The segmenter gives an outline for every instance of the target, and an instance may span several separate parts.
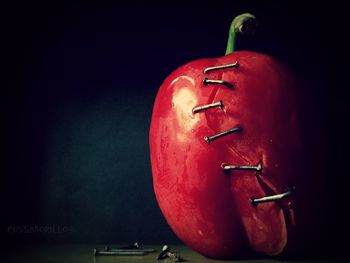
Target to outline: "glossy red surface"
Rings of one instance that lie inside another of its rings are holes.
[[[234,258],[252,252],[258,252],[270,255],[280,254],[287,242],[287,226],[293,212],[289,207],[288,201],[263,203],[253,206],[250,199],[283,192],[287,186],[294,185],[298,187],[295,172],[298,166],[298,154],[300,143],[298,131],[297,106],[293,92],[294,81],[287,68],[268,56],[254,52],[238,51],[218,59],[202,59],[187,64],[174,71],[164,82],[159,90],[154,106],[150,132],[150,144],[154,189],[158,203],[168,223],[179,238],[186,244],[195,250],[209,257],[220,258]],[[226,163],[237,165],[256,165],[260,162],[263,166],[262,172],[236,170],[225,173],[221,164]],[[241,126],[243,130],[221,137],[208,143],[204,140],[204,136],[211,136]],[[204,74],[203,69],[210,67],[229,64],[237,61],[241,64],[239,68],[220,69]],[[224,108],[215,107],[195,113],[191,112],[195,107],[221,101],[223,102]],[[202,81],[206,78],[216,80],[224,80],[234,85],[234,89],[218,84],[204,85]]]

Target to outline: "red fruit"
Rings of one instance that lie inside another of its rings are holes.
[[[270,255],[276,255],[282,252],[287,242],[287,226],[293,222],[293,211],[290,205],[291,197],[288,196],[278,201],[253,204],[252,199],[284,193],[289,194],[288,187],[294,186],[298,189],[298,172],[300,143],[298,131],[297,106],[293,88],[294,80],[287,68],[269,56],[253,52],[241,51],[234,52],[217,59],[203,59],[191,62],[175,70],[164,82],[160,88],[155,102],[150,130],[150,144],[154,189],[158,203],[169,225],[180,239],[190,247],[208,257],[221,258],[233,258],[246,255],[251,252],[258,252]],[[206,71],[208,68],[236,63],[240,65]],[[222,136],[212,137],[226,131],[232,131]],[[210,80],[224,80],[220,84]],[[234,169],[225,171],[229,165]],[[197,108],[204,105],[205,109]]]

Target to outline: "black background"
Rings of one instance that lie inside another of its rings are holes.
[[[242,37],[238,42],[238,49],[249,49],[269,54],[289,65],[309,83],[308,88],[316,103],[317,111],[321,117],[321,130],[326,157],[327,193],[331,201],[323,206],[329,215],[324,226],[326,253],[333,257],[346,254],[346,242],[342,241],[348,232],[349,224],[347,212],[348,172],[346,124],[348,120],[348,85],[344,80],[347,74],[345,37],[347,33],[345,8],[336,1],[308,3],[304,1],[211,1],[154,3],[130,1],[121,3],[57,1],[18,1],[2,5],[1,32],[3,74],[1,88],[1,239],[9,244],[27,242],[129,243],[137,240],[143,243],[175,243],[179,242],[166,223],[159,210],[153,192],[148,143],[148,134],[153,104],[158,88],[167,75],[180,65],[199,58],[223,56],[225,49],[228,28],[233,17],[243,12],[251,12],[259,18],[259,27],[254,37]],[[36,226],[40,227],[51,226],[50,231],[32,229]],[[33,228],[25,233],[28,226]]]

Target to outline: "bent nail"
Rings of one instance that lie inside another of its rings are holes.
[[[224,80],[213,80],[206,78],[203,81],[203,83],[205,86],[209,84],[220,84],[225,86],[229,88],[234,88],[234,86],[230,83]]]
[[[206,74],[210,72],[211,71],[223,69],[232,68],[239,68],[240,65],[239,64],[237,60],[236,62],[235,62],[231,64],[222,65],[211,67],[207,67],[209,68],[204,69],[204,73]]]
[[[263,171],[262,170],[262,165],[260,161],[257,165],[253,166],[249,166],[243,165],[241,166],[237,165],[223,164],[222,165],[222,169],[223,167],[224,171],[237,170],[251,170],[259,172]]]
[[[144,255],[147,253],[143,251],[137,251],[133,250],[127,251],[99,251],[98,249],[94,248],[94,255],[97,256],[137,256]]]
[[[272,202],[275,201],[280,200],[289,196],[293,193],[294,189],[294,187],[288,187],[286,192],[283,192],[283,193],[264,197],[251,199],[251,202],[254,206],[260,203],[268,202]]]
[[[204,136],[204,140],[208,143],[209,143],[214,140],[219,138],[233,133],[238,131],[242,131],[244,129],[240,127],[235,127],[237,128],[234,128],[224,132],[211,136]]]
[[[200,106],[193,108],[193,113],[196,113],[201,111],[206,110],[210,108],[219,107],[221,109],[223,109],[223,102],[221,100],[218,102],[209,104]]]

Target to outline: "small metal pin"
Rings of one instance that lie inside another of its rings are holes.
[[[243,165],[243,166],[234,165],[226,164],[222,164],[222,169],[223,167],[224,171],[237,170],[251,170],[259,172],[263,171],[262,170],[262,165],[260,161],[257,165],[253,166],[247,166]]]
[[[224,85],[229,88],[234,88],[234,86],[230,83],[224,80],[213,80],[206,78],[203,81],[203,83],[205,86],[209,84],[219,84]]]
[[[251,204],[255,206],[256,205],[260,203],[269,202],[277,201],[287,197],[291,195],[294,191],[294,187],[288,187],[286,192],[283,192],[283,193],[264,197],[251,199]]]
[[[223,109],[223,102],[221,100],[218,102],[214,103],[201,106],[199,106],[192,109],[193,113],[195,113],[211,108],[216,107],[220,107],[218,108]]]
[[[167,257],[167,253],[170,251],[170,247],[168,245],[164,245],[161,252],[157,257],[156,259],[158,260],[165,259]]]
[[[230,134],[238,131],[242,131],[244,129],[240,127],[235,127],[237,128],[234,128],[230,130],[224,132],[211,136],[205,136],[204,139],[208,144],[212,141],[216,139]]]
[[[168,258],[172,261],[175,262],[183,262],[184,260],[179,256],[176,253],[170,252],[170,247],[168,245],[164,245],[161,252],[157,257],[156,259],[158,260],[162,260]]]
[[[155,249],[147,248],[125,248],[127,249],[123,248],[111,248],[109,246],[105,247],[104,251],[118,252],[122,252],[139,251],[148,253],[155,252]]]
[[[235,62],[231,64],[221,65],[219,66],[209,67],[205,69],[204,68],[204,73],[206,74],[212,71],[217,70],[231,68],[239,68],[240,65],[237,60],[236,62]]]
[[[134,250],[126,251],[99,251],[98,249],[94,248],[94,255],[97,256],[137,256],[146,255],[147,253],[148,252]]]

